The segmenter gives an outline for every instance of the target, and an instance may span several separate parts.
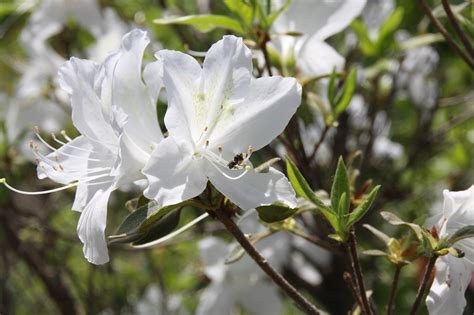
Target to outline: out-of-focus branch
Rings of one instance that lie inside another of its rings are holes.
[[[50,296],[62,314],[75,315],[77,313],[74,300],[70,294],[68,289],[61,278],[58,272],[52,268],[41,259],[42,255],[33,247],[21,242],[14,230],[9,224],[7,220],[3,217],[0,221],[5,238],[10,246],[10,247],[28,266],[41,280],[45,286]],[[5,214],[7,212],[5,208],[0,209],[1,214]]]
[[[444,37],[448,43],[457,53],[470,67],[472,69],[474,69],[474,62],[469,55],[467,55],[457,43],[453,40],[444,27],[440,22],[433,14],[430,8],[426,2],[426,0],[418,0],[422,7],[425,12],[435,27]]]
[[[462,29],[453,13],[449,4],[447,0],[442,0],[442,4],[445,11],[451,24],[461,40],[468,53],[472,60],[473,58],[474,60],[474,51],[472,46],[468,38],[465,33]]]

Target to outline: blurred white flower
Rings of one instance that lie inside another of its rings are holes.
[[[340,0],[336,1],[332,0],[294,0],[287,9],[280,14],[273,24],[273,31],[279,36],[272,42],[275,48],[280,52],[282,61],[285,63],[293,61],[304,76],[314,77],[323,74],[327,74],[332,72],[334,67],[340,71],[344,63],[344,58],[325,42],[329,37],[345,29],[361,12],[367,0]],[[279,8],[283,6],[286,1],[280,0],[273,0],[272,2],[275,8]],[[290,32],[302,33],[298,36],[281,35]]]
[[[21,33],[21,40],[28,56],[28,61],[24,64],[17,65],[21,76],[14,95],[9,103],[6,115],[6,123],[9,143],[14,143],[23,132],[37,125],[42,132],[50,133],[61,129],[68,118],[70,111],[67,94],[59,87],[57,76],[58,69],[66,60],[49,45],[48,39],[62,31],[66,22],[71,18],[78,21],[80,26],[90,31],[95,37],[96,41],[87,51],[88,58],[101,63],[108,53],[119,48],[122,37],[130,27],[120,20],[113,9],[107,7],[103,12],[103,17],[95,0],[80,1],[76,0],[67,1],[61,0],[45,0],[34,10],[27,25]],[[22,150],[24,155],[31,158],[32,154],[26,150]],[[27,137],[21,144],[30,141],[32,137]]]
[[[159,286],[155,284],[150,284],[147,288],[141,300],[135,305],[133,314],[138,315],[154,315],[158,314],[165,315],[185,315],[189,313],[182,307],[181,297],[173,294],[168,296],[164,300],[163,294]]]
[[[458,315],[462,314],[466,305],[465,292],[471,281],[471,273],[474,272],[474,238],[467,238],[455,243],[454,247],[460,249],[466,255],[462,258],[455,257],[449,254],[438,258],[435,266],[436,270],[436,275],[428,296],[426,302],[430,315],[443,315],[447,314]],[[467,190],[456,192],[444,191],[444,204],[442,212],[436,215],[428,220],[428,227],[433,224],[436,228],[440,238],[447,237],[451,235],[460,229],[468,225],[474,225],[474,185]]]
[[[282,313],[282,304],[277,288],[256,264],[253,260],[246,255],[236,262],[229,264],[225,264],[225,260],[228,255],[235,247],[235,243],[229,244],[215,237],[207,237],[199,242],[200,256],[204,264],[204,272],[211,282],[204,290],[201,295],[196,314],[201,315],[231,315],[238,305],[252,314],[267,315],[277,315]],[[289,253],[289,236],[280,232],[258,242],[256,247],[275,269],[280,271]],[[247,213],[238,224],[244,233],[257,233],[266,229],[258,223],[255,210]]]
[[[71,17],[84,29],[88,31],[94,36],[99,36],[103,31],[103,22],[100,10],[96,0],[44,0],[34,10],[24,30],[22,31],[21,38],[23,45],[31,50],[42,51],[47,44],[47,40],[53,36],[61,32],[64,26]]]
[[[399,72],[398,83],[400,87],[407,91],[408,95],[412,101],[414,105],[423,110],[430,110],[436,103],[438,96],[438,81],[434,74],[439,62],[439,55],[435,49],[429,46],[420,47],[408,50],[401,64]]]
[[[170,135],[158,145],[144,170],[150,184],[144,193],[148,198],[156,200],[163,206],[175,204],[199,195],[206,187],[208,180],[223,194],[240,207],[245,210],[279,201],[292,206],[296,206],[295,193],[287,179],[282,173],[272,168],[266,173],[256,173],[249,160],[252,150],[257,150],[268,144],[282,132],[299,105],[301,97],[301,88],[294,78],[270,77],[256,79],[252,78],[252,63],[250,50],[242,43],[242,39],[232,36],[224,36],[224,38],[212,46],[207,54],[202,68],[193,57],[179,52],[162,50],[157,57],[163,59],[163,77],[168,99],[168,107],[164,122]]]
[[[401,144],[394,142],[390,139],[390,133],[391,123],[386,112],[382,111],[378,111],[375,117],[374,123],[372,127],[374,136],[373,143],[373,153],[376,158],[384,158],[399,159],[403,154],[404,150]],[[357,94],[354,95],[348,108],[351,126],[357,130],[367,130],[370,126],[368,114],[368,106],[361,95]],[[357,142],[354,138],[353,142]]]

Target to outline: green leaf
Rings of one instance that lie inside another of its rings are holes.
[[[387,235],[381,231],[372,226],[368,224],[364,224],[363,227],[364,227],[370,231],[383,242],[388,246],[388,245],[391,240],[391,238]]]
[[[248,4],[241,0],[224,0],[224,3],[231,12],[238,16],[239,16],[243,23],[247,26],[251,26],[253,21],[253,12],[252,8]]]
[[[279,15],[287,9],[292,2],[292,0],[286,0],[286,2],[276,11],[268,15],[268,26],[271,27],[273,23]]]
[[[349,212],[350,200],[350,185],[349,180],[347,175],[347,171],[342,157],[340,157],[338,162],[331,192],[331,201],[332,209],[337,209],[339,215],[344,215]],[[345,198],[343,203],[342,208],[339,208],[339,202],[340,204],[341,196],[345,193],[348,198]]]
[[[360,48],[363,53],[364,54],[368,56],[372,56],[376,54],[377,52],[377,47],[372,41],[369,36],[368,31],[364,23],[358,19],[352,22],[351,27],[352,29],[356,34],[359,40],[359,42]]]
[[[189,16],[177,17],[173,17],[157,19],[153,21],[155,24],[164,25],[173,24],[188,25],[193,27],[199,31],[204,32],[208,32],[213,30],[217,28],[221,28],[229,30],[241,35],[244,35],[245,33],[242,27],[238,21],[232,18],[222,15],[187,15]]]
[[[449,237],[448,241],[450,245],[452,245],[461,240],[468,238],[474,237],[474,225],[470,225],[463,227],[455,232],[454,234]]]
[[[347,196],[345,192],[343,192],[338,203],[337,214],[337,218],[339,225],[340,230],[346,231],[345,227],[346,227],[345,221],[346,219],[346,214],[347,214],[345,206],[347,203]]]
[[[356,70],[352,69],[349,74],[344,84],[342,91],[342,95],[339,97],[337,102],[333,108],[334,115],[336,118],[348,107],[356,89]]]
[[[133,212],[128,215],[122,222],[117,230],[114,235],[109,236],[109,244],[120,243],[127,243],[132,242],[142,237],[143,237],[143,232],[140,231],[140,227],[147,218],[149,210],[153,211],[159,208],[155,202],[150,202],[142,206],[137,209]]]
[[[348,223],[346,223],[350,226],[354,224],[360,220],[367,212],[370,208],[373,203],[380,188],[380,184],[373,189],[372,190],[364,201],[355,209],[350,213]]]
[[[297,211],[297,208],[293,209],[281,203],[277,203],[272,205],[257,207],[256,209],[258,213],[261,220],[268,223],[272,223],[284,220],[294,215]]]
[[[286,162],[288,177],[297,195],[305,199],[315,205],[321,213],[329,222],[334,229],[338,229],[338,223],[336,214],[333,210],[328,207],[320,200],[317,197],[294,163],[288,158],[286,158]]]
[[[302,197],[315,205],[319,208],[323,208],[332,211],[321,201],[317,197],[301,173],[293,162],[290,158],[286,158],[286,165],[287,169],[288,177],[295,191],[298,196]]]
[[[144,234],[144,236],[133,242],[133,245],[139,245],[151,242],[164,236],[170,233],[178,226],[180,219],[181,210],[179,209],[169,213],[165,215],[159,220],[154,222],[148,229]]]
[[[389,255],[385,252],[380,250],[374,249],[370,250],[366,250],[362,252],[363,254],[373,256],[387,256]]]
[[[336,89],[336,82],[337,76],[336,67],[333,67],[332,73],[331,73],[329,82],[327,90],[328,98],[329,101],[332,108],[334,108],[336,104],[335,105]]]
[[[444,41],[444,39],[443,35],[436,33],[438,34],[424,34],[413,37],[410,38],[404,41],[399,44],[400,49],[405,50],[410,50],[415,48],[432,44],[439,42]]]
[[[392,41],[394,33],[397,31],[399,26],[403,19],[404,13],[404,9],[400,7],[395,10],[381,26],[379,30],[379,34],[375,44],[379,52],[383,51],[384,47],[388,45],[388,42]]]
[[[419,225],[407,222],[404,221],[394,214],[389,212],[384,211],[380,213],[383,218],[388,222],[393,225],[404,225],[409,227],[414,231],[417,236],[419,240],[423,240],[425,233],[424,229],[420,226]]]

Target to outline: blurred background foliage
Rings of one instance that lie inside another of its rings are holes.
[[[306,93],[298,114],[289,125],[285,135],[295,152],[299,168],[315,190],[329,191],[338,156],[345,156],[353,170],[358,169],[355,187],[360,190],[368,180],[383,186],[373,210],[362,220],[395,237],[404,235],[408,231],[386,224],[377,213],[381,211],[390,211],[409,221],[425,216],[442,207],[442,189],[463,190],[472,184],[474,177],[474,96],[472,72],[444,41],[438,40],[430,45],[440,59],[428,76],[436,82],[434,104],[428,108],[418,105],[398,83],[402,69],[390,69],[392,63],[402,64],[409,54],[397,38],[402,29],[411,38],[436,32],[416,2],[411,0],[396,0],[395,8],[400,16],[393,21],[392,29],[383,41],[364,43],[364,23],[359,18],[350,28],[328,39],[332,46],[347,58],[346,69],[358,68],[357,92],[367,113],[362,122],[351,123],[352,111],[346,110],[338,118],[338,127],[331,129],[325,156],[317,155],[313,161],[305,154],[299,133],[299,123],[318,125],[317,117],[321,117]],[[185,309],[192,315],[198,301],[199,294],[209,281],[204,274],[196,243],[205,235],[214,234],[229,238],[217,222],[206,221],[188,233],[183,241],[152,249],[139,250],[119,245],[110,246],[111,262],[101,267],[89,264],[82,255],[82,245],[75,234],[79,214],[70,210],[75,190],[40,196],[22,196],[0,187],[0,314],[133,314],[151,286],[158,286],[164,302],[177,295]],[[113,7],[122,20],[149,30],[149,35],[165,48],[182,50],[205,51],[228,31],[217,29],[204,34],[184,25],[156,25],[152,21],[165,15],[182,16],[210,11],[215,14],[232,15],[221,1],[158,0],[100,0],[100,7]],[[28,58],[17,38],[27,22],[32,8],[19,12],[22,1],[7,0],[0,3],[0,89],[7,97],[0,99],[1,113],[6,110],[9,96],[13,95],[20,75],[16,66]],[[324,280],[317,286],[311,286],[289,269],[284,274],[319,305],[334,314],[345,314],[351,305],[350,294],[341,276],[347,265],[343,258],[334,257],[331,266],[320,271]],[[6,135],[6,125],[0,125],[0,175],[24,190],[39,190],[54,187],[50,182],[37,180],[34,164],[25,159],[20,150],[22,137],[10,143]],[[372,289],[375,302],[383,311],[387,298],[394,268],[386,259],[361,255],[367,287]],[[85,48],[94,42],[93,37],[71,20],[62,32],[50,39],[50,44],[64,59],[73,56],[84,57]],[[403,270],[397,297],[397,314],[406,314],[411,306],[424,262],[419,259]],[[374,154],[374,140],[382,130],[373,127],[379,112],[385,113],[390,125],[387,137],[401,146],[403,152],[395,156]],[[109,205],[107,234],[112,234],[129,211],[124,205],[128,200],[138,197],[137,193],[116,192]],[[361,249],[384,248],[369,232],[360,226],[358,236]],[[468,21],[466,29],[473,36],[472,4],[460,12]],[[318,221],[317,226],[308,229],[320,237],[327,238],[328,226]],[[474,285],[467,292],[468,306],[464,314],[474,313]],[[260,159],[274,156],[281,142],[277,139],[275,145],[260,153]],[[289,300],[285,300],[287,314],[299,313]],[[171,314],[167,303],[161,303],[160,314]],[[65,129],[72,137],[77,134],[70,121]],[[304,92],[318,91],[318,86],[308,84]],[[159,103],[160,119],[166,108],[164,103]],[[440,6],[438,1],[430,1],[432,7]],[[153,59],[151,52],[145,58]],[[246,314],[243,309],[237,313]]]

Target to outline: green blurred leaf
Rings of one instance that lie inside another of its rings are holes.
[[[328,98],[329,101],[331,105],[331,107],[334,107],[335,106],[336,88],[336,83],[337,75],[336,68],[334,67],[330,76],[330,78],[327,90]]]
[[[355,32],[359,40],[359,44],[360,48],[364,55],[371,56],[375,55],[377,52],[377,47],[372,41],[369,36],[368,31],[364,23],[358,19],[352,22],[351,27],[354,32]]]
[[[346,223],[350,226],[354,224],[364,217],[363,216],[367,213],[373,203],[380,188],[380,184],[379,186],[374,187],[365,200],[355,209],[350,213],[348,222]]]
[[[341,95],[338,99],[333,108],[334,115],[336,119],[348,106],[349,105],[354,93],[356,89],[357,78],[355,69],[352,69],[349,74],[345,82],[342,90]]]
[[[292,2],[292,0],[286,0],[286,1],[278,10],[271,13],[268,17],[268,21],[269,27],[271,27],[273,23],[279,15],[287,9]]]
[[[244,35],[245,33],[242,27],[238,21],[232,18],[222,15],[188,15],[190,16],[177,17],[173,17],[157,19],[153,21],[155,24],[164,25],[173,24],[188,25],[193,27],[199,31],[204,32],[208,32],[213,30],[217,28],[221,28],[230,30],[240,35]]]
[[[337,209],[339,215],[344,215],[349,212],[350,202],[350,186],[349,179],[347,175],[347,171],[342,157],[340,157],[337,166],[331,191],[331,198],[330,196],[331,201],[332,209]],[[339,205],[341,198],[344,193],[347,197],[344,202],[340,209]]]
[[[380,250],[374,249],[370,249],[372,250],[364,250],[362,253],[366,255],[375,256],[388,256],[388,253],[385,252]]]
[[[381,26],[379,30],[379,34],[375,44],[377,47],[379,53],[382,52],[385,47],[389,45],[389,42],[394,40],[393,35],[397,31],[399,26],[403,19],[404,13],[404,8],[398,7],[388,18]]]
[[[297,209],[293,209],[285,205],[286,204],[274,204],[266,206],[257,207],[256,209],[258,213],[261,220],[268,223],[272,223],[284,220],[294,215],[297,211]]]
[[[251,7],[246,3],[242,0],[224,0],[224,3],[231,12],[240,17],[241,21],[247,26],[252,26],[253,18],[253,12],[252,7]]]
[[[363,227],[364,227],[370,231],[383,242],[384,242],[384,244],[388,245],[391,240],[391,239],[388,235],[372,226],[368,224],[364,224]]]

